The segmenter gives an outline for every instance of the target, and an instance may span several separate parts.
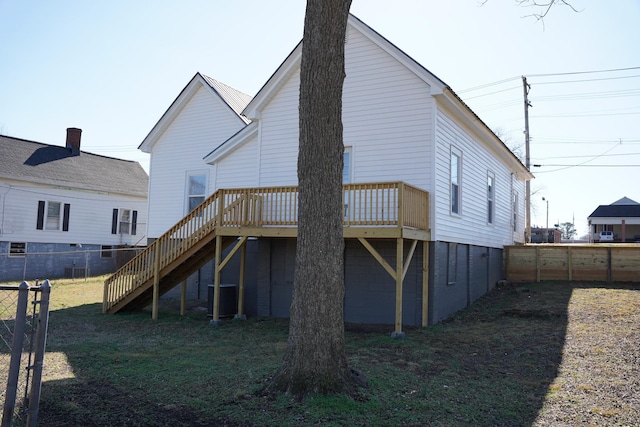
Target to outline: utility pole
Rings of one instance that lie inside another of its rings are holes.
[[[530,143],[529,130],[528,109],[531,105],[528,99],[528,95],[530,87],[525,76],[522,76],[524,97],[524,110],[525,128],[524,132],[525,136],[525,149],[526,151],[525,166],[530,173]],[[531,243],[531,195],[530,180],[526,180],[526,198],[525,202],[526,216],[526,220],[525,243]]]

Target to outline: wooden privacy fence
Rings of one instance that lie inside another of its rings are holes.
[[[544,245],[505,246],[505,275],[507,280],[513,282],[525,282],[551,280],[627,282],[640,282],[640,245],[632,244],[599,244],[581,245],[577,244],[565,245]]]

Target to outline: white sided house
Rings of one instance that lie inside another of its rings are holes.
[[[437,323],[463,308],[494,287],[503,276],[502,247],[525,241],[525,182],[533,178],[529,171],[466,104],[442,81],[353,15],[349,17],[345,50],[346,72],[343,96],[345,212],[345,318],[346,322],[395,324],[398,333],[402,325],[423,325]],[[212,96],[204,78],[197,74],[198,89],[187,87],[168,111],[180,109],[169,122],[164,116],[152,132],[154,142],[140,146],[151,151],[150,218],[150,237],[157,237],[171,225],[165,212],[155,225],[154,199],[165,198],[156,206],[164,208],[174,202],[171,220],[182,210],[188,212],[189,177],[194,169],[205,171],[207,203],[218,203],[219,208],[212,208],[216,234],[239,239],[228,258],[211,248],[209,255],[218,261],[211,268],[214,283],[240,280],[238,314],[288,317],[295,259],[298,118],[299,76],[302,43],[299,44],[249,103],[240,111],[222,96]],[[218,275],[234,269],[227,261],[247,265],[235,279]],[[237,260],[247,237],[252,250],[248,259]],[[208,213],[203,209],[183,222],[191,224]],[[182,161],[183,150],[195,159],[186,163]],[[224,238],[217,238],[208,245],[223,246]],[[172,288],[186,275],[174,274]],[[214,296],[213,319],[221,296]],[[153,163],[157,151],[167,161]],[[176,235],[179,228],[173,228],[168,234]]]
[[[50,145],[7,136],[0,136],[0,282],[106,274],[116,271],[132,253],[123,249],[146,245],[146,224],[148,176],[139,163],[92,154],[80,150],[81,129],[68,128],[66,146]]]

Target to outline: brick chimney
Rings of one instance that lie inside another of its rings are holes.
[[[81,137],[82,130],[78,128],[67,128],[66,148],[69,149],[74,156],[80,155],[80,151]]]

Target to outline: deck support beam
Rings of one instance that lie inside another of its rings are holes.
[[[186,303],[187,285],[187,281],[186,279],[182,281],[181,286],[181,295],[180,312],[180,316],[184,316],[186,312]]]
[[[215,239],[215,257],[214,280],[213,310],[212,319],[209,324],[216,325],[220,324],[219,314],[220,292],[220,271],[222,246],[222,237],[218,234]]]
[[[159,289],[159,285],[160,277],[159,279],[160,248],[156,247],[154,252],[153,271],[153,275],[154,279],[153,283],[152,308],[152,320],[158,320]]]
[[[380,264],[395,281],[396,285],[395,308],[395,327],[391,337],[398,338],[404,338],[404,334],[402,331],[402,298],[403,282],[416,249],[418,240],[413,240],[405,261],[404,258],[404,239],[401,237],[396,239],[396,265],[395,270],[365,238],[357,237],[361,243]],[[423,269],[423,288],[425,282]],[[423,318],[424,316],[424,306],[423,308]]]
[[[237,313],[234,317],[234,319],[239,319],[246,320],[246,316],[244,313],[244,301],[245,279],[245,272],[246,256],[247,248],[246,244],[243,244],[241,249],[240,268],[239,274],[238,295],[238,302]]]
[[[429,278],[429,241],[422,241],[423,251],[422,276],[422,327],[428,327],[428,318]]]

